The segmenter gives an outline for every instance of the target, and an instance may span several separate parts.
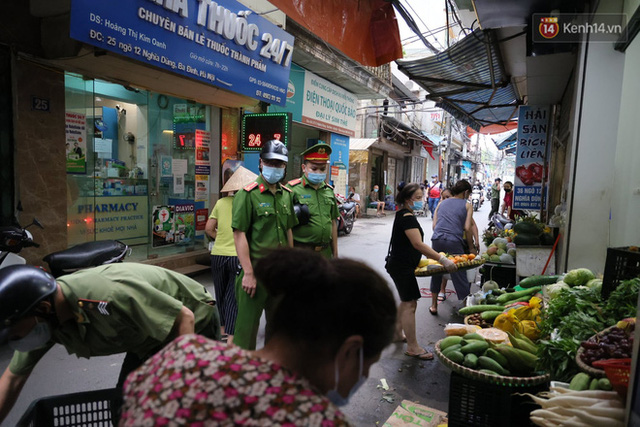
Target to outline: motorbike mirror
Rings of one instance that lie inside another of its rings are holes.
[[[44,229],[44,226],[34,217],[32,221],[29,225],[25,226],[24,229],[26,229],[31,226],[34,225],[42,229]]]

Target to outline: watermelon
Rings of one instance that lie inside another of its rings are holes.
[[[529,222],[522,221],[516,223],[513,227],[514,232],[518,234],[518,235],[523,234],[538,235],[541,231],[536,224]]]

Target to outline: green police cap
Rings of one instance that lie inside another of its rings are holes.
[[[329,161],[329,155],[331,154],[332,150],[330,145],[323,143],[318,143],[309,148],[302,153],[303,161],[320,162],[325,162]]]

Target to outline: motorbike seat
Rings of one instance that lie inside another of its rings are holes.
[[[68,249],[52,253],[44,257],[43,260],[48,263],[54,277],[72,273],[81,269],[122,261],[128,250],[128,246],[120,241],[114,240],[107,240],[105,241],[98,241],[79,244]]]

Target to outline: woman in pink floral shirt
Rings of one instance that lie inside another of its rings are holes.
[[[252,352],[194,335],[180,336],[130,375],[125,383],[124,402],[121,425],[135,426],[189,425],[194,426],[221,425],[341,426],[350,424],[336,405],[344,404],[366,378],[371,365],[377,361],[383,348],[389,344],[393,336],[396,312],[394,299],[384,279],[364,264],[346,259],[327,259],[313,252],[297,249],[280,249],[260,260],[255,267],[255,275],[273,295],[283,295],[270,323],[271,337],[262,349]]]

